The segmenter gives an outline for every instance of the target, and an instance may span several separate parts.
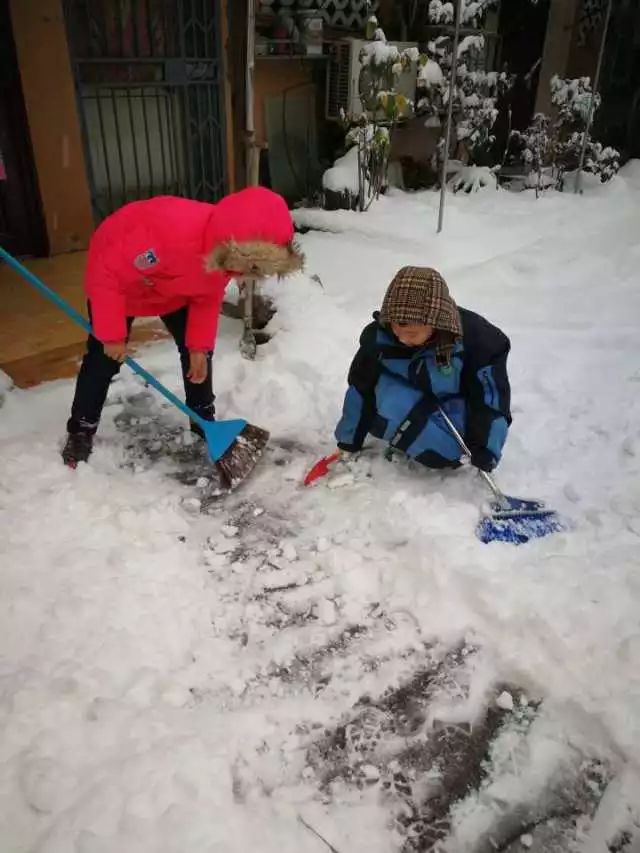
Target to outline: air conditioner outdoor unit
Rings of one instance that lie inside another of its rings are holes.
[[[333,47],[333,52],[327,68],[326,107],[326,119],[339,120],[342,109],[348,115],[361,115],[363,109],[359,94],[359,83],[361,67],[359,58],[361,50],[367,42],[361,39],[348,38],[337,41]],[[415,100],[417,77],[417,63],[413,62],[410,67],[399,75],[395,88],[398,93],[404,95],[411,103]],[[417,48],[417,42],[389,42],[401,51],[410,48]]]

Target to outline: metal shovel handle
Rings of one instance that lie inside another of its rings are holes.
[[[472,454],[463,437],[442,407],[438,406],[438,410],[445,422],[451,433],[458,443],[460,447],[466,456],[471,460]],[[506,504],[506,499],[504,495],[497,485],[494,479],[488,472],[478,469],[479,472],[498,501],[502,504]]]
[[[257,345],[253,327],[253,307],[255,284],[255,280],[248,280],[244,285],[243,334],[240,343],[240,351],[242,356],[249,360],[254,360],[257,352]]]

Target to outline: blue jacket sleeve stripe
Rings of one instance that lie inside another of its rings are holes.
[[[472,312],[460,309],[464,332],[465,364],[463,371],[462,383],[467,409],[467,421],[465,438],[479,465],[499,462],[506,439],[508,429],[511,423],[510,402],[511,394],[506,362],[510,351],[510,342],[503,332]]]
[[[335,437],[338,442],[342,444],[349,445],[355,443],[356,433],[360,424],[363,414],[363,397],[357,389],[350,385],[345,396],[342,416],[335,430]]]
[[[508,426],[504,417],[501,416],[494,419],[490,428],[487,443],[487,448],[492,454],[496,460],[500,459],[504,445],[506,441],[508,430]]]
[[[501,405],[500,396],[494,375],[494,368],[491,366],[487,366],[478,371],[478,375],[483,385],[484,393],[484,400],[486,405],[499,412],[502,410]]]

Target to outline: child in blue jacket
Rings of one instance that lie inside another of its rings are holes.
[[[443,409],[464,437],[472,455],[472,465],[489,472],[499,463],[511,420],[507,359],[511,344],[505,334],[478,314],[456,306],[443,279],[437,271],[429,268],[405,267],[396,274],[387,291],[380,311],[362,333],[359,348],[351,365],[342,416],[335,433],[340,450],[351,453],[360,450],[367,434],[384,440],[392,447],[430,468],[454,468],[459,466],[462,452],[437,409]]]

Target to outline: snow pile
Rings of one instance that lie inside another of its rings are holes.
[[[400,52],[396,46],[387,43],[383,33],[379,30],[379,36],[376,40],[366,43],[363,47],[360,54],[360,64],[365,67],[370,64],[376,66],[392,65],[400,61],[401,56]]]
[[[444,76],[440,65],[435,61],[428,58],[424,65],[419,67],[417,81],[418,88],[428,89],[432,87],[438,87],[444,85]]]
[[[332,167],[325,171],[322,181],[324,190],[333,192],[348,193],[353,197],[357,197],[360,191],[359,171],[363,169],[362,164],[374,150],[380,155],[388,149],[390,142],[390,134],[388,128],[376,126],[370,123],[363,127],[359,126],[353,127],[348,133],[345,140],[346,144],[351,146],[343,156],[337,159]],[[392,92],[379,92],[378,97],[379,104],[386,107],[388,99],[401,97]],[[370,189],[370,184],[367,176],[363,175],[363,191],[366,199]],[[359,161],[358,151],[362,160]]]
[[[315,229],[301,236],[310,275],[267,286],[280,307],[270,326],[274,336],[251,364],[237,354],[238,324],[223,318],[214,366],[220,416],[243,415],[272,431],[271,449],[243,491],[199,514],[199,486],[172,478],[171,449],[181,444],[181,418],[125,371],[114,385],[91,465],[67,472],[56,456],[73,388],[63,381],[7,395],[0,419],[0,726],[0,837],[6,850],[45,853],[223,853],[327,850],[315,831],[338,850],[373,853],[417,849],[397,840],[402,819],[426,850],[425,803],[444,816],[437,829],[458,851],[489,849],[493,832],[536,850],[604,850],[637,832],[640,747],[640,658],[638,556],[640,529],[640,412],[637,321],[640,305],[637,277],[640,164],[632,164],[606,186],[585,181],[585,196],[488,193],[450,195],[444,234],[436,237],[437,194],[388,194],[367,213],[299,211],[299,223]],[[350,467],[339,488],[300,488],[303,472],[331,448],[348,366],[361,331],[399,265],[433,265],[442,271],[460,305],[484,313],[510,335],[514,423],[497,479],[506,492],[544,499],[573,521],[574,530],[520,548],[482,545],[472,534],[486,490],[470,470],[439,474],[388,462],[374,446]],[[146,348],[140,360],[173,388],[178,388],[178,363],[171,343]],[[146,424],[167,424],[160,457],[153,463],[125,449]],[[538,829],[539,814],[555,810],[570,820]],[[543,842],[542,831],[564,833],[564,844]],[[456,776],[461,760],[471,776]]]
[[[341,157],[337,159],[332,167],[324,172],[322,182],[324,190],[335,192],[348,192],[355,196],[359,193],[359,173],[358,148],[355,144]]]
[[[485,188],[491,188],[495,190],[497,186],[497,180],[493,171],[489,167],[467,166],[463,166],[454,176],[449,182],[449,186],[455,193],[462,190],[467,193],[476,192]]]

